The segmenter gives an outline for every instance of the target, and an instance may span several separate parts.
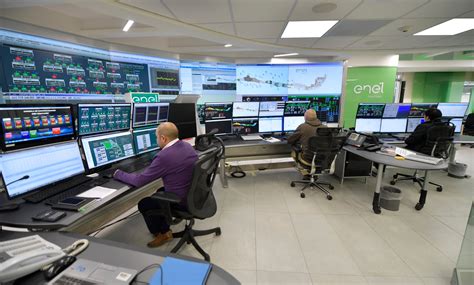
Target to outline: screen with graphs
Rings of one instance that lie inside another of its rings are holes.
[[[168,120],[169,107],[169,103],[138,103],[134,104],[133,111],[133,127],[139,127],[159,124]]]
[[[88,168],[89,169],[93,169],[97,167],[106,165],[135,155],[132,136],[130,132],[122,132],[118,133],[109,134],[91,137],[84,137],[81,139]]]
[[[150,67],[151,88],[159,91],[162,90],[174,90],[179,91],[180,86],[179,75],[179,69],[169,69],[154,67]]]
[[[130,129],[130,118],[131,108],[130,104],[78,104],[78,125],[79,135],[84,135],[126,129]]]
[[[233,119],[232,124],[232,133],[240,135],[250,134],[259,132],[258,123],[258,117],[253,117],[255,118],[241,118]]]
[[[213,120],[230,119],[232,118],[233,108],[232,109],[233,104],[231,103],[206,103],[205,106],[205,119],[206,121]]]

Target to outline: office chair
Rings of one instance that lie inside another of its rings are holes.
[[[347,137],[339,135],[340,128],[318,128],[316,131],[316,135],[309,139],[309,151],[312,152],[313,156],[311,163],[305,161],[302,157],[302,152],[297,153],[295,160],[299,171],[304,175],[309,169],[309,180],[303,180],[291,181],[290,186],[295,187],[296,183],[305,184],[305,185],[300,191],[300,197],[305,198],[304,190],[310,187],[315,187],[325,193],[328,200],[332,200],[332,197],[329,191],[322,186],[327,186],[331,190],[335,188],[332,184],[318,180],[321,174],[329,172],[332,163],[336,155],[342,147]]]
[[[425,144],[419,152],[426,154],[436,157],[440,158],[447,159],[450,153],[452,145],[455,127],[452,123],[446,122],[441,122],[430,127],[427,132],[427,136]],[[414,175],[410,175],[399,173],[393,174],[393,180],[389,182],[391,185],[395,185],[397,181],[410,180],[416,183],[423,189],[424,178],[419,176],[416,169]],[[443,189],[443,186],[439,184],[429,181],[429,184],[436,186],[436,190],[440,193]],[[397,178],[401,176],[404,178]]]
[[[224,153],[224,146],[223,141],[211,134],[207,134],[196,137],[196,145],[199,145],[200,151],[200,155],[194,167],[191,186],[187,195],[187,209],[185,210],[172,208],[172,204],[176,204],[180,203],[180,199],[176,194],[167,192],[158,192],[151,196],[159,202],[163,210],[152,210],[152,214],[164,216],[169,224],[176,224],[176,221],[186,220],[185,230],[177,233],[173,233],[173,238],[181,238],[171,252],[176,253],[185,243],[193,245],[206,261],[210,261],[210,257],[198,244],[195,237],[213,234],[220,235],[221,231],[220,227],[207,230],[194,230],[195,219],[204,219],[212,217],[217,212],[217,205],[212,190],[217,170],[220,160]],[[204,144],[201,139],[207,140]],[[206,144],[208,150],[204,149]]]
[[[463,135],[465,135],[474,136],[474,113],[470,113],[467,117],[465,123],[464,122]],[[474,145],[471,145],[470,148],[474,148]]]

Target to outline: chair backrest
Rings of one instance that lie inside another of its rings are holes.
[[[464,129],[463,133],[465,134],[474,135],[474,113],[470,113],[467,117],[464,125]]]
[[[425,144],[421,151],[426,154],[436,157],[443,158],[448,158],[449,154],[452,143],[455,130],[454,124],[447,122],[435,122],[427,131],[427,136]]]
[[[320,167],[324,170],[325,169],[329,169],[336,155],[340,150],[343,146],[347,136],[340,133],[340,128],[317,128],[316,135],[310,138],[308,148],[313,154],[313,160],[315,165]]]
[[[187,207],[189,212],[195,217],[201,219],[207,218],[213,216],[217,210],[217,204],[212,189],[215,179],[219,163],[224,153],[224,145],[220,139],[213,137],[209,145],[209,149],[201,154],[199,158],[194,165],[192,181],[187,198]]]

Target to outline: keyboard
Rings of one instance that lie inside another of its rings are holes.
[[[100,179],[95,179],[90,183],[83,184],[76,187],[71,188],[56,195],[50,198],[45,200],[45,203],[49,205],[53,205],[69,197],[73,197],[78,195],[94,187],[102,185],[109,181],[109,179],[105,178],[98,178]]]
[[[32,203],[38,203],[48,198],[56,195],[60,193],[64,192],[69,189],[73,189],[77,186],[84,184],[93,180],[94,179],[84,176],[79,176],[78,178],[74,178],[53,186],[37,192],[28,196],[23,199],[26,201]]]
[[[85,280],[68,276],[67,275],[63,275],[58,279],[54,281],[55,282],[50,284],[57,285],[94,285],[99,284],[101,283],[92,282]]]

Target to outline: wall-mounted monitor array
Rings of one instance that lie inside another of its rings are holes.
[[[72,105],[0,105],[1,130],[0,131],[0,147],[2,151],[6,151],[34,146],[51,143],[70,140],[75,138],[75,132]]]
[[[388,133],[398,133],[413,132],[418,125],[424,122],[424,112],[431,108],[438,108],[442,113],[443,119],[453,122],[456,126],[455,132],[460,132],[463,118],[468,107],[468,103],[399,103],[383,104],[385,103],[360,103],[356,115],[356,124],[355,129],[359,132]]]

